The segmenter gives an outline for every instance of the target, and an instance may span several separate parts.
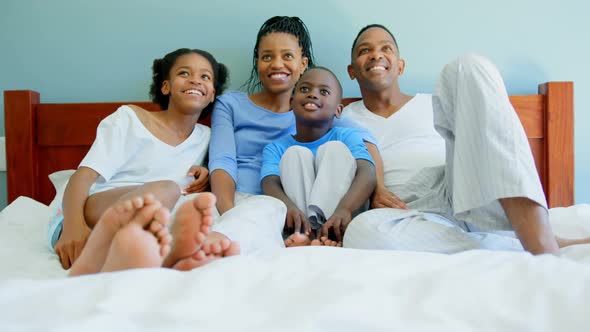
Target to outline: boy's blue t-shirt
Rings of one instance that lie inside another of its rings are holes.
[[[230,91],[217,98],[212,114],[211,137],[209,149],[209,170],[211,174],[216,170],[225,170],[233,179],[236,186],[236,191],[252,194],[261,194],[260,179],[260,173],[262,165],[262,152],[264,147],[286,135],[295,134],[295,119],[293,111],[282,113],[276,113],[254,104],[244,92]],[[334,119],[333,127],[357,128],[362,134],[363,139],[368,142],[376,144],[376,140],[370,132],[353,121],[345,118]]]
[[[316,156],[317,149],[322,145],[330,141],[339,141],[345,144],[349,149],[355,159],[363,159],[369,161],[374,165],[374,161],[370,155],[368,150],[359,131],[353,128],[333,127],[326,134],[316,141],[303,143],[295,140],[292,135],[287,135],[268,145],[264,148],[262,156],[262,165],[260,177],[260,182],[265,176],[275,175],[280,176],[280,160],[288,148],[295,145],[305,147],[311,150],[314,156]]]

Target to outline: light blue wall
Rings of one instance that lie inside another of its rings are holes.
[[[590,142],[590,71],[589,64],[590,44],[588,40],[590,6],[584,1],[508,0],[484,1],[427,1],[423,0],[401,1],[388,0],[378,1],[292,1],[265,0],[250,2],[234,0],[226,1],[170,0],[114,0],[88,1],[2,0],[0,4],[0,89],[33,89],[39,91],[43,102],[146,100],[152,59],[180,47],[196,47],[209,50],[231,68],[231,88],[237,88],[244,82],[250,69],[251,51],[258,28],[265,19],[274,15],[299,15],[309,26],[319,63],[335,70],[342,82],[347,96],[359,96],[357,84],[348,80],[345,68],[349,61],[350,45],[358,30],[364,25],[377,22],[386,25],[397,37],[408,66],[401,85],[407,93],[431,92],[439,69],[455,56],[470,50],[486,55],[496,63],[504,77],[510,94],[535,94],[537,83],[552,80],[571,80],[575,82],[575,109],[576,203],[590,203],[590,147],[586,142]],[[1,199],[5,201],[5,174],[0,174]],[[0,135],[3,128],[3,116],[0,120]],[[0,109],[4,110],[1,98]]]

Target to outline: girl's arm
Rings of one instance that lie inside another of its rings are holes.
[[[56,253],[59,257],[63,268],[68,269],[79,256],[91,231],[85,220],[84,213],[84,208],[88,195],[89,189],[99,176],[97,172],[90,168],[86,167],[80,167],[71,177],[65,189],[62,208],[63,209],[64,217],[62,233],[54,248]]]
[[[100,175],[107,181],[115,174],[117,169],[130,157],[125,148],[127,144],[125,138],[131,119],[136,115],[132,114],[133,110],[126,106],[122,106],[116,111],[101,121],[97,129],[97,136],[90,149],[69,181],[65,191],[62,206],[64,218],[62,233],[54,249],[59,256],[63,267],[67,269],[73,264],[80,254],[90,233],[90,228],[85,219],[85,206],[90,188]]]

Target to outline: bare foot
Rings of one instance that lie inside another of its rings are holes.
[[[294,247],[305,246],[309,246],[312,242],[309,236],[303,233],[297,232],[296,232],[292,234],[285,240],[284,241],[285,247]]]
[[[590,242],[590,238],[574,239],[570,239],[562,238],[555,236],[555,238],[558,244],[559,248],[563,248],[568,246],[582,244],[589,244]]]
[[[314,239],[311,243],[311,246],[325,246],[338,247],[342,247],[342,242],[334,241],[325,236],[323,236],[318,239]]]
[[[138,268],[161,267],[164,259],[170,251],[171,238],[167,227],[170,218],[170,214],[167,208],[161,207],[155,210],[149,208],[149,206],[138,211],[134,219],[128,224],[118,231],[113,240],[107,257],[101,272],[107,272]],[[143,220],[151,220],[147,230],[142,227]]]
[[[171,252],[165,259],[163,266],[180,270],[189,270],[203,265],[215,259],[227,256],[237,255],[240,251],[238,244],[231,241],[221,233],[214,232],[209,234],[211,226],[213,222],[213,213],[216,199],[214,195],[210,193],[201,193],[190,201],[184,203],[179,207],[171,229],[173,240]]]
[[[161,208],[161,204],[154,199],[153,195],[148,194],[146,195],[117,203],[106,210],[91,233],[85,246],[82,252],[70,270],[70,276],[95,273],[100,272],[105,262],[114,237],[119,230],[131,222],[132,220],[138,222],[141,228],[145,227],[150,223],[155,212]],[[142,210],[150,218],[136,216],[139,210]]]
[[[237,255],[240,253],[240,248],[238,243],[230,240],[223,234],[217,232],[213,232],[207,236],[203,242],[201,248],[188,257],[179,260],[173,267],[174,269],[186,271],[202,266],[220,258]]]

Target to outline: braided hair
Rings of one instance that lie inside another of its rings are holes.
[[[314,67],[314,62],[312,43],[307,27],[299,17],[275,16],[263,23],[263,24],[259,30],[253,52],[253,65],[249,79],[242,85],[242,89],[246,88],[247,93],[251,94],[257,91],[261,88],[261,83],[258,74],[258,67],[257,65],[259,44],[262,38],[268,34],[277,32],[290,34],[296,37],[302,50],[303,57],[308,57],[308,68]]]

